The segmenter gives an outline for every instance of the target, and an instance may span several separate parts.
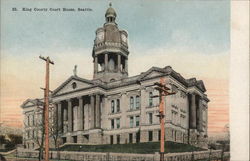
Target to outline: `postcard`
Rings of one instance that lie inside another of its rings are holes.
[[[187,0],[167,1],[132,0],[126,1],[92,1],[88,0],[64,1],[1,0],[1,75],[0,134],[1,138],[0,149],[1,156],[11,160],[13,156],[9,151],[17,149],[15,157],[23,158],[75,160],[128,160],[138,158],[142,160],[164,160],[176,157],[180,159],[192,160],[207,159],[234,160],[247,160],[249,145],[236,145],[247,140],[249,133],[245,130],[250,127],[248,121],[249,115],[249,89],[249,78],[247,73],[249,65],[246,46],[249,39],[245,35],[249,34],[249,21],[247,17],[249,10],[244,4],[250,2],[211,1]]]

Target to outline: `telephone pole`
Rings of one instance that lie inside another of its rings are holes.
[[[155,96],[152,97],[159,97],[160,103],[159,110],[159,114],[158,116],[160,120],[161,133],[160,144],[160,161],[164,161],[164,154],[165,148],[164,150],[165,136],[164,138],[165,134],[165,124],[164,126],[165,122],[164,117],[165,117],[164,112],[164,105],[165,107],[164,102],[165,104],[164,100],[164,96],[172,95],[176,93],[174,92],[169,92],[170,88],[169,88],[165,85],[164,78],[160,78],[160,83],[157,82],[153,84],[156,85],[155,89],[159,91],[159,95]]]
[[[45,103],[44,106],[44,120],[45,136],[45,161],[49,161],[49,64],[53,64],[54,66],[54,62],[50,60],[50,58],[49,57],[45,58],[46,57],[39,56],[39,58],[45,61],[46,61],[46,67],[45,82],[45,86],[44,103]]]

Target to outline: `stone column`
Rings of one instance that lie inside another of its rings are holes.
[[[96,96],[96,101],[95,112],[96,110],[95,116],[96,118],[95,119],[96,123],[95,124],[96,126],[94,127],[99,128],[100,128],[100,114],[101,116],[100,111],[100,96],[98,93]]]
[[[199,126],[199,130],[202,131],[203,129],[203,111],[202,100],[200,96],[199,99],[199,115],[198,113],[199,117],[199,124],[198,122]]]
[[[191,94],[191,105],[190,118],[191,122],[190,123],[190,128],[192,129],[196,129],[196,109],[195,98],[195,94]]]
[[[128,74],[128,60],[129,59],[125,58],[125,70]]]
[[[94,59],[94,73],[97,73],[98,71],[98,56],[95,56]]]
[[[59,133],[63,132],[62,131],[62,120],[63,122],[62,117],[62,106],[61,102],[58,102],[57,105],[57,113],[58,121],[57,119],[58,123],[57,121],[58,125],[57,123]]]
[[[121,55],[119,54],[117,55],[118,59],[116,60],[118,60],[117,65],[118,63],[117,67],[118,65],[118,72],[122,71],[121,70]]]
[[[93,129],[95,126],[95,121],[94,108],[95,108],[94,105],[95,103],[94,102],[95,98],[94,100],[94,95],[89,96],[91,97],[90,100],[90,117],[89,115],[90,119],[90,129]]]
[[[105,63],[105,71],[108,71],[108,53],[105,53],[105,61],[104,59]]]
[[[68,105],[68,131],[71,132],[72,130],[72,128],[73,126],[72,127],[73,123],[72,125],[73,120],[71,119],[73,119],[72,114],[72,103],[70,99],[68,101],[67,99]]]
[[[78,97],[79,104],[78,109],[78,115],[77,113],[78,117],[78,130],[83,130],[83,119],[84,121],[83,114],[83,98],[82,97]]]

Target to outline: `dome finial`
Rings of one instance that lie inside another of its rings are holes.
[[[109,5],[109,7],[112,7],[112,2],[110,2]]]

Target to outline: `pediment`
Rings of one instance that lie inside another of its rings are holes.
[[[71,77],[59,86],[57,89],[53,91],[53,95],[59,95],[61,94],[70,92],[80,89],[91,87],[94,84],[91,81],[84,79],[74,76]]]
[[[33,100],[32,102],[30,99],[26,100],[21,106],[23,108],[27,107],[34,106]]]
[[[23,108],[35,106],[37,106],[38,100],[39,99],[27,99],[26,102],[25,100],[21,106]]]
[[[144,79],[148,79],[153,78],[159,76],[160,76],[164,73],[157,71],[152,71],[148,73],[141,78]]]

